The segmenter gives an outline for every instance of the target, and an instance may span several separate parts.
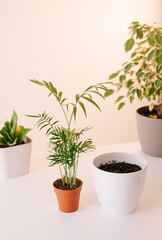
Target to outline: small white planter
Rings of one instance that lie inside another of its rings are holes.
[[[142,193],[146,177],[147,163],[145,159],[139,156],[133,154],[120,152],[116,152],[112,153],[107,153],[96,157],[93,162],[93,173],[94,183],[97,195],[100,202],[104,210],[105,210],[109,213],[114,214],[118,214],[122,215],[131,213],[135,209],[138,202]],[[140,166],[141,170],[136,172],[130,173],[113,173],[104,171],[98,168],[102,162],[102,164],[113,160],[117,160],[115,161],[120,162],[126,161],[124,162],[135,164]]]
[[[26,144],[22,144],[10,147],[2,148],[0,148],[0,181],[5,180],[10,178],[15,177],[29,173],[28,172],[29,165],[31,154],[31,150],[32,140],[27,137],[24,139],[25,143]]]

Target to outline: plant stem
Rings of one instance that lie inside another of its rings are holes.
[[[65,185],[65,183],[62,172],[60,164],[59,163],[59,168],[61,176],[61,178],[63,186]]]

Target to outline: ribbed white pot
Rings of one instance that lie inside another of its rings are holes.
[[[4,180],[14,177],[20,176],[28,173],[29,165],[31,154],[31,148],[32,142],[30,138],[26,137],[25,140],[24,138],[25,144],[22,144],[10,147],[2,148],[0,148],[0,179],[1,181]]]
[[[147,167],[147,163],[145,159],[141,157],[134,154],[119,152],[115,152],[111,153],[108,153],[100,155],[95,158],[93,162],[93,173],[94,183],[97,195],[100,202],[104,210],[111,214],[118,214],[122,215],[124,214],[128,214],[135,210],[137,204],[141,196],[144,186],[146,175]],[[117,160],[115,161],[120,162],[126,161],[125,162],[139,165],[141,168],[141,170],[136,172],[130,173],[113,173],[104,171],[98,168],[102,162],[102,164],[113,160]]]

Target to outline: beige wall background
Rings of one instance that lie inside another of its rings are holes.
[[[81,92],[90,85],[100,82],[106,81],[111,73],[118,70],[127,57],[124,52],[123,45],[128,36],[127,28],[131,22],[137,20],[143,23],[150,24],[161,21],[162,11],[162,0],[61,0],[0,0],[0,104],[0,128],[6,119],[10,119],[13,109],[19,114],[19,124],[33,128],[35,120],[24,116],[24,114],[34,114],[41,113],[45,110],[56,118],[64,122],[63,116],[56,102],[52,97],[48,98],[48,92],[44,89],[31,83],[28,79],[34,79],[52,81],[58,89],[63,91],[65,96],[72,100],[74,99],[74,95]],[[91,126],[95,127],[87,134],[87,137],[92,137],[96,146],[129,141],[134,141],[138,139],[136,129],[135,110],[138,106],[147,104],[135,102],[133,105],[127,104],[124,109],[118,112],[117,107],[114,103],[116,96],[114,95],[104,102],[98,99],[102,109],[101,114],[98,110],[87,104],[88,120],[84,118],[82,111],[78,113],[77,127],[86,126]],[[47,155],[47,139],[42,132],[38,132],[36,128],[28,134],[33,140],[33,149],[31,166],[31,170],[35,169],[43,164],[47,164],[45,158]]]

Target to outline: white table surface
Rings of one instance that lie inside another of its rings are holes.
[[[162,240],[162,158],[155,158],[147,155],[142,152],[138,141],[137,142],[125,143],[98,147],[96,151],[84,155],[80,160],[78,173],[78,177],[82,179],[84,183],[81,193],[80,204],[79,211],[72,213],[63,213],[58,210],[58,205],[52,184],[55,179],[59,177],[59,172],[57,166],[51,168],[47,167],[41,168],[24,176],[12,179],[6,182],[0,183],[0,240],[77,240],[87,240],[91,239],[96,240],[146,240]],[[144,191],[136,210],[132,214],[123,216],[110,215],[105,213],[98,201],[93,184],[92,171],[92,161],[94,157],[100,154],[114,151],[118,151],[134,153],[143,156],[148,162],[148,172]]]

